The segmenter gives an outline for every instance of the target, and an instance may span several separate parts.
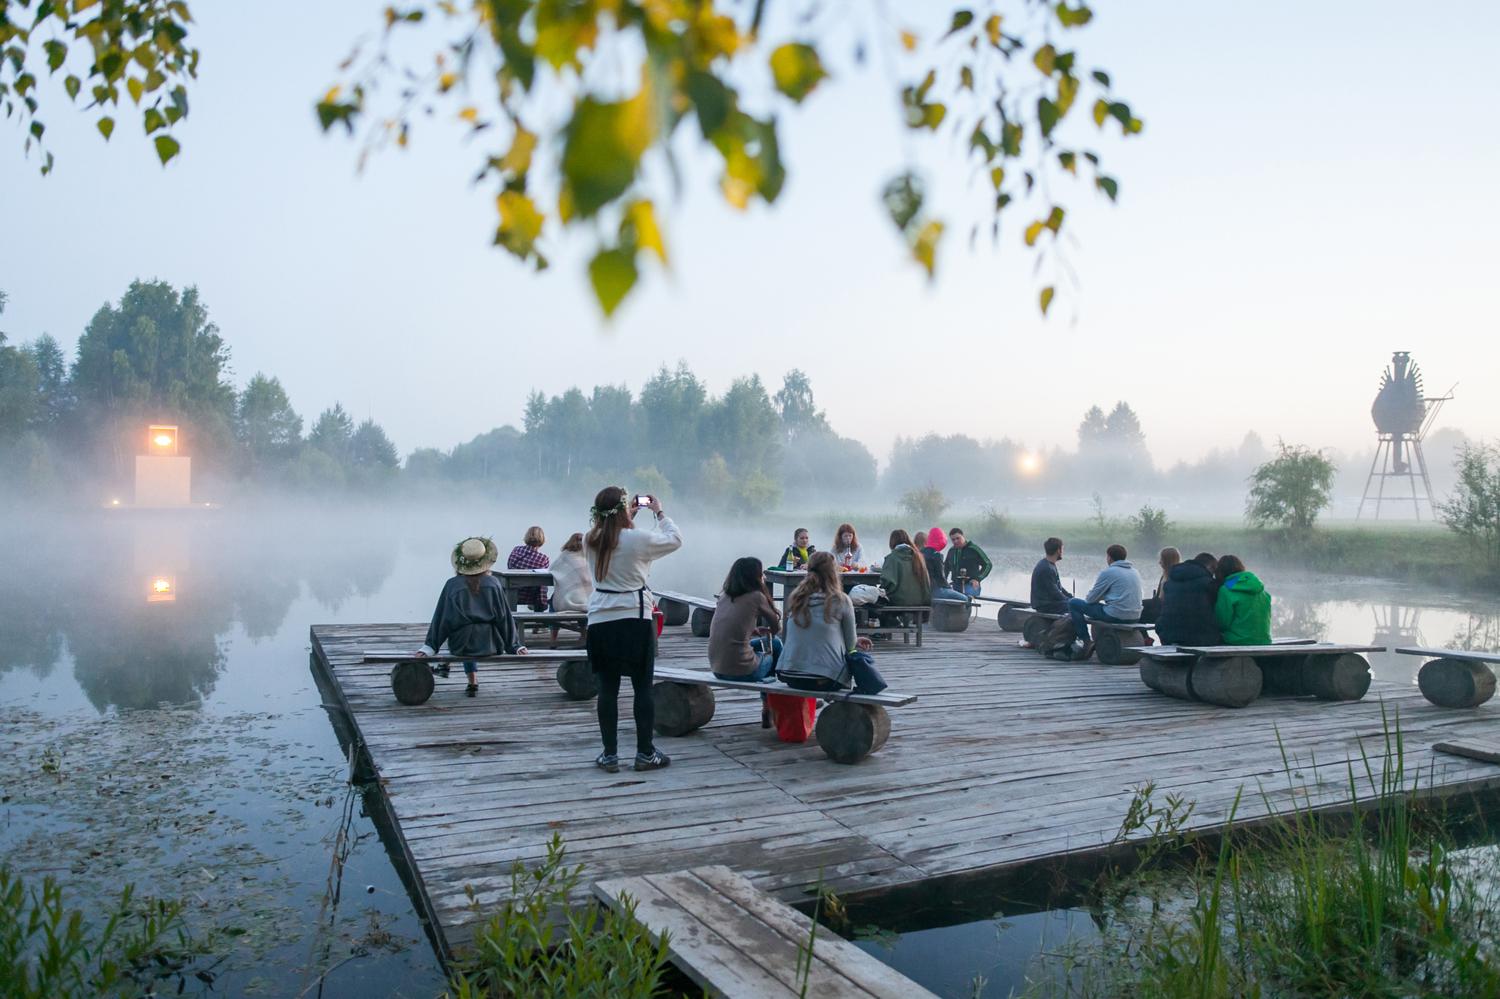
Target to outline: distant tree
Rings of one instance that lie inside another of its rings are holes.
[[[530,473],[534,467],[523,433],[512,426],[506,425],[478,435],[472,439],[453,448],[447,460],[447,476],[461,480],[483,480],[507,478]]]
[[[34,425],[38,408],[38,395],[40,376],[34,356],[25,349],[7,346],[5,334],[0,334],[0,443],[13,442]]]
[[[1455,463],[1457,480],[1449,499],[1440,506],[1439,515],[1448,528],[1468,540],[1490,570],[1500,571],[1500,444],[1463,444]]]
[[[903,513],[915,517],[923,523],[936,523],[944,510],[949,507],[949,500],[938,487],[930,483],[925,486],[913,489],[902,495],[899,501],[899,507]]]
[[[1113,447],[1128,451],[1143,451],[1145,447],[1145,436],[1139,419],[1130,404],[1119,400],[1104,421],[1104,440]]]
[[[877,481],[877,465],[874,455],[859,441],[837,435],[828,430],[799,435],[787,444],[774,474],[782,481],[787,498],[810,499],[846,499],[850,497],[867,495],[875,489]]]
[[[732,511],[747,514],[761,514],[774,510],[780,502],[782,492],[781,479],[756,468],[740,478],[735,484],[729,497],[728,503]]]
[[[1173,527],[1164,510],[1147,504],[1142,506],[1138,512],[1129,518],[1129,524],[1136,539],[1146,548],[1156,548],[1162,545]]]
[[[236,436],[245,454],[248,469],[253,474],[267,467],[284,464],[295,456],[302,443],[302,419],[293,409],[279,379],[256,373],[239,397],[235,423]]]
[[[753,471],[773,472],[781,454],[782,440],[779,416],[759,376],[736,378],[724,395],[710,404],[704,415],[704,427],[700,434],[703,445],[722,454],[732,471],[743,477]]]
[[[1336,465],[1320,452],[1278,441],[1278,456],[1256,468],[1250,479],[1251,487],[1247,498],[1246,517],[1250,524],[1261,527],[1276,526],[1295,531],[1306,531],[1312,528],[1320,511],[1329,506]]]
[[[426,447],[417,449],[410,453],[405,460],[404,471],[409,478],[424,480],[435,480],[445,476],[448,469],[448,454],[436,448]]]
[[[1077,430],[1080,451],[1106,442],[1108,429],[1105,414],[1099,406],[1095,405],[1087,411]]]
[[[399,454],[396,447],[383,430],[374,420],[368,418],[358,425],[351,438],[349,450],[349,464],[351,468],[367,474],[383,475],[395,471],[399,465]]]
[[[779,412],[784,429],[789,438],[806,433],[827,431],[828,427],[825,414],[816,408],[810,378],[798,368],[785,373],[782,387],[775,393],[774,402]]]
[[[31,355],[37,367],[39,396],[35,422],[38,430],[44,433],[50,433],[60,428],[71,408],[71,387],[68,381],[67,360],[56,339],[48,334],[44,334],[25,348]]]
[[[339,402],[335,405],[321,413],[308,434],[307,443],[342,465],[349,461],[355,424]]]
[[[638,396],[643,435],[655,464],[672,481],[688,481],[697,469],[703,449],[699,434],[700,424],[707,401],[707,390],[685,363],[680,362],[674,371],[663,366],[642,388]]]
[[[651,495],[665,501],[673,496],[672,484],[654,465],[638,467],[630,473],[626,487],[634,493]]]
[[[698,494],[700,498],[711,503],[724,503],[734,485],[732,475],[723,456],[715,452],[703,461],[698,474]]]

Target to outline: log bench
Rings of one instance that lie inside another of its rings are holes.
[[[1500,654],[1441,648],[1397,647],[1394,651],[1398,654],[1425,657],[1429,660],[1420,667],[1417,678],[1420,691],[1428,701],[1441,707],[1458,708],[1477,707],[1492,698],[1496,690],[1496,678],[1491,666],[1500,662]]]
[[[951,633],[967,631],[974,605],[969,599],[935,598],[932,605],[931,623],[934,630]]]
[[[653,591],[658,607],[662,611],[665,625],[674,626],[689,625],[692,634],[697,637],[708,637],[716,605],[714,600],[672,591]]]
[[[682,736],[697,730],[713,718],[715,707],[713,687],[761,694],[774,693],[829,702],[818,714],[815,731],[820,747],[833,762],[849,764],[859,762],[880,749],[889,735],[890,721],[886,708],[903,706],[916,701],[916,696],[884,692],[872,695],[856,694],[850,691],[828,692],[800,690],[779,682],[751,682],[720,679],[710,672],[671,667],[658,667],[654,673],[655,731],[666,736]]]
[[[1149,624],[1138,622],[1109,622],[1090,619],[1090,637],[1095,646],[1095,654],[1102,665],[1133,665],[1139,661],[1141,655],[1136,649],[1147,644]],[[1039,647],[1054,622],[1071,616],[1064,613],[1028,611],[1022,631],[1024,639],[1034,647]]]
[[[1026,620],[1034,613],[1028,599],[1020,599],[979,595],[971,598],[974,601],[991,602],[1000,604],[997,614],[997,623],[1002,631],[1017,633],[1023,630]]]
[[[362,662],[368,664],[392,663],[391,678],[392,691],[399,702],[406,705],[419,705],[426,702],[434,692],[436,676],[446,676],[450,665],[468,662],[479,664],[519,664],[558,663],[556,676],[559,684],[570,699],[583,700],[597,696],[597,685],[587,661],[587,653],[581,650],[538,651],[524,655],[464,656],[441,653],[423,658],[416,657],[405,651],[371,651],[364,654]]]
[[[1299,639],[1257,646],[1141,646],[1130,650],[1142,657],[1140,674],[1143,684],[1167,696],[1235,708],[1247,706],[1262,694],[1299,697],[1310,696],[1329,701],[1360,701],[1372,682],[1368,662],[1363,653],[1386,650],[1384,646],[1319,643]]]

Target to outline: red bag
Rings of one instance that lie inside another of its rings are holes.
[[[652,613],[656,637],[660,637],[664,628],[664,613],[657,605],[653,604]]]
[[[816,699],[783,694],[769,693],[766,697],[775,722],[778,735],[781,741],[801,743],[806,741],[814,730],[816,714]]]

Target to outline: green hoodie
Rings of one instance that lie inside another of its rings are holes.
[[[1215,607],[1215,615],[1225,645],[1271,645],[1271,597],[1259,579],[1250,571],[1230,575],[1219,589]]]
[[[928,606],[931,602],[931,582],[924,588],[913,567],[914,551],[909,545],[900,545],[891,552],[882,563],[879,585],[884,589],[891,604],[895,606]]]

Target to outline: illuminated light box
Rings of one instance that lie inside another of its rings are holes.
[[[145,454],[137,455],[135,461],[135,507],[183,507],[191,504],[191,457],[178,455],[179,429],[177,425],[150,425],[147,429]]]
[[[159,456],[174,456],[178,454],[179,427],[175,425],[150,425],[148,429],[147,442],[147,454]]]

